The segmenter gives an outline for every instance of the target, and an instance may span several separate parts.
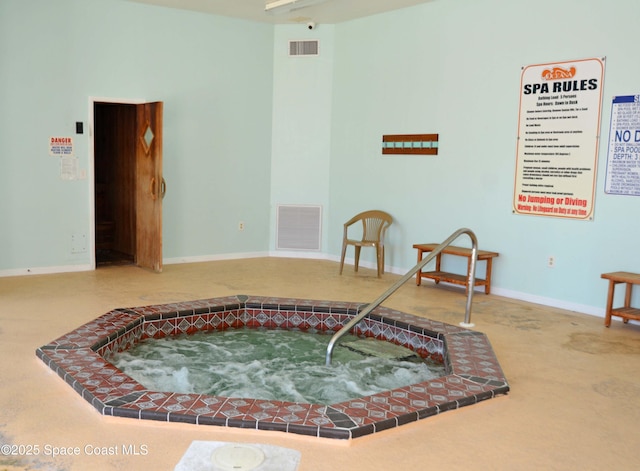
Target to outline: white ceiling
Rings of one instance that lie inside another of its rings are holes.
[[[338,23],[375,14],[403,8],[435,0],[328,0],[324,3],[296,10],[288,14],[275,15],[265,13],[266,0],[128,0],[134,2],[187,10],[232,17],[267,23],[282,24],[306,23],[313,20],[317,25]]]

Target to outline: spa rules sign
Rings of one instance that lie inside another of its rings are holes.
[[[532,65],[523,68],[521,77],[515,183],[513,205],[514,213],[581,219],[592,219],[594,198],[604,71],[604,60],[594,58],[569,62]]]

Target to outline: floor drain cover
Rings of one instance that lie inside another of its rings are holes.
[[[255,443],[241,443],[210,441],[193,441],[179,463],[175,466],[174,471],[297,471],[301,456],[299,451],[282,447]]]
[[[236,444],[230,444],[218,448],[214,451],[211,457],[213,464],[219,469],[223,471],[248,471],[253,470],[261,465],[265,458],[264,452],[256,447],[248,445]]]

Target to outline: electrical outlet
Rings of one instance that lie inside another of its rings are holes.
[[[244,222],[239,222],[238,225],[238,230],[240,231],[244,231],[245,227],[245,226]]]
[[[555,266],[556,261],[554,256],[549,256],[547,262],[547,266],[550,268],[556,267]]]

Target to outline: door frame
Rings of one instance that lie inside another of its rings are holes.
[[[89,221],[90,225],[88,233],[89,235],[89,241],[88,248],[90,252],[90,270],[96,270],[96,243],[95,239],[96,235],[95,230],[96,223],[95,204],[95,156],[94,109],[95,103],[105,103],[124,104],[139,105],[149,101],[142,99],[103,97],[89,96],[88,131],[88,147],[89,155],[87,173],[87,178],[89,182]]]

